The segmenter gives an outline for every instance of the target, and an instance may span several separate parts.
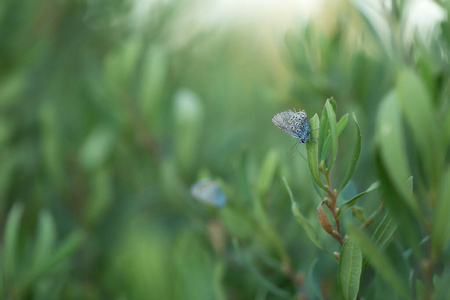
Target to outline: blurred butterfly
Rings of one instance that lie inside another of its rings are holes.
[[[192,196],[196,199],[202,202],[218,207],[222,207],[226,204],[227,200],[226,196],[218,184],[209,178],[205,178],[200,180],[193,185],[190,190]]]
[[[300,143],[306,143],[306,141],[311,139],[310,133],[309,122],[306,112],[303,110],[298,112],[287,110],[288,111],[281,112],[273,116],[272,123],[277,127],[295,138],[300,139]]]

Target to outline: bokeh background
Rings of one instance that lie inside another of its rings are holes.
[[[271,116],[287,109],[305,109],[310,117],[320,112],[327,98],[333,96],[337,104],[337,117],[355,111],[362,130],[362,151],[355,178],[343,193],[353,194],[365,190],[376,178],[373,149],[376,114],[381,100],[395,84],[397,70],[410,65],[428,77],[427,86],[442,103],[448,100],[448,89],[436,89],[448,72],[447,43],[450,39],[446,30],[448,6],[445,1],[338,1],[114,0],[105,1],[85,0],[31,1],[2,0],[0,6],[0,217],[2,239],[2,298],[9,299],[288,299],[296,292],[295,281],[311,296],[320,293],[331,300],[336,294],[336,264],[331,258],[316,249],[292,215],[289,198],[282,180],[285,176],[304,212],[317,229],[316,208],[321,200],[315,193],[306,163],[299,154],[286,153],[292,145],[290,137],[271,124]],[[335,178],[340,178],[345,172],[353,147],[354,127],[348,126],[341,138]],[[203,178],[209,178],[218,187],[202,201],[192,195],[190,188]],[[379,196],[376,192],[363,204],[369,209],[377,208]],[[228,202],[220,208],[215,201],[224,194]],[[296,278],[289,278],[289,267],[297,273]],[[330,240],[329,249],[340,249]]]

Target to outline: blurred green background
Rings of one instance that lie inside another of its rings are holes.
[[[334,298],[337,265],[331,258],[317,250],[293,217],[282,177],[288,181],[305,215],[314,221],[320,199],[315,193],[306,162],[298,155],[286,154],[292,144],[290,138],[270,123],[275,113],[289,109],[305,109],[310,117],[321,111],[326,99],[333,96],[337,103],[337,118],[348,112],[356,112],[362,131],[362,153],[355,177],[342,195],[363,191],[376,179],[373,150],[376,116],[380,100],[395,86],[397,70],[410,65],[421,75],[437,106],[448,107],[448,52],[447,7],[437,1],[400,1],[272,1],[158,1],[92,0],[24,1],[4,0],[0,3],[0,218],[2,237],[2,298],[9,299],[269,299],[289,298],[295,294],[295,281],[310,295],[317,295],[319,290],[326,299]],[[191,187],[202,178],[212,178],[227,197],[226,206],[218,207],[199,201],[190,194]],[[353,145],[354,127],[348,126],[341,138],[335,177],[340,178],[345,173]],[[364,202],[368,209],[375,209],[379,204],[376,192]],[[286,268],[294,268],[297,278],[290,278]],[[440,115],[450,125],[447,108]],[[330,239],[329,248],[340,249]]]

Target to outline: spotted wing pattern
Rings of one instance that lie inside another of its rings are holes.
[[[310,138],[309,121],[306,114],[304,110],[298,112],[294,112],[290,110],[289,110],[276,114],[272,119],[272,123],[280,129],[285,132],[292,136],[301,140],[301,143],[305,143]]]

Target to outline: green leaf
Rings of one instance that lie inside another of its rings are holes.
[[[326,159],[326,157],[331,146],[331,143],[329,137],[329,128],[330,130],[326,106],[327,105],[324,105],[321,116],[320,121],[319,143],[319,149],[322,149],[321,153],[320,160],[322,160]],[[328,140],[328,147],[325,146],[327,143]],[[324,150],[328,148],[328,151]]]
[[[415,283],[416,295],[417,299],[426,299],[425,294],[425,289],[424,285],[422,281],[418,279],[416,279]]]
[[[319,144],[319,149],[321,153],[320,160],[325,160],[327,155],[331,148],[331,142],[330,127],[326,105],[324,105],[321,116],[320,121]],[[341,124],[341,132],[345,128],[348,118],[348,113],[340,119]],[[336,113],[336,104],[333,98],[327,99],[331,104]],[[339,134],[339,123],[338,126],[338,136]]]
[[[39,269],[51,255],[56,237],[55,225],[52,217],[48,211],[42,211],[39,216],[39,220],[38,224],[37,235],[33,253],[33,258],[31,270],[34,272],[39,272]]]
[[[345,128],[348,122],[348,115],[349,115],[348,113],[341,117],[342,118],[338,121],[337,126],[337,131],[339,137],[340,135]]]
[[[375,243],[356,227],[350,224],[349,223],[348,229],[355,241],[361,246],[361,250],[369,262],[378,273],[385,281],[385,282],[390,284],[397,293],[406,298],[408,298],[408,291],[406,283],[393,267],[392,264],[386,257],[381,250],[377,247]]]
[[[379,186],[379,182],[374,182],[367,190],[355,196],[349,200],[345,202],[339,206],[339,210],[337,214],[337,216],[338,220],[340,216],[349,209],[356,204],[357,200],[358,200],[365,195],[370,192],[378,188]]]
[[[409,206],[416,216],[420,216],[421,212],[417,200],[408,190],[405,184],[411,173],[407,160],[406,153],[407,153],[404,142],[404,136],[402,124],[400,116],[400,110],[397,101],[396,93],[391,92],[388,96],[385,97],[381,103],[377,118],[376,141],[381,157],[382,164],[388,174],[388,178],[393,185],[402,197],[399,199],[395,199],[395,201],[403,201],[405,205]]]
[[[432,184],[438,181],[439,175],[443,165],[443,150],[440,144],[439,137],[439,129],[436,120],[432,100],[425,86],[418,76],[411,70],[403,70],[399,75],[396,90],[398,99],[401,109],[412,132],[412,137],[420,154],[426,174]]]
[[[95,128],[91,134],[87,136],[86,140],[83,144],[80,151],[79,156],[80,163],[88,170],[93,170],[97,168],[106,162],[108,158],[111,154],[114,148],[113,146],[115,141],[115,134],[113,130],[109,127],[105,125],[101,125]]]
[[[412,194],[413,190],[413,185],[414,187],[413,183],[414,179],[413,181],[413,176],[410,176],[407,180],[406,185],[408,189]]]
[[[348,122],[348,115],[350,114],[346,113],[348,114],[343,115],[340,120],[339,120],[337,124],[337,128],[338,136],[340,135],[345,128]]]
[[[331,171],[337,156],[338,146],[337,124],[336,119],[336,115],[332,105],[329,98],[325,104],[329,121],[331,134],[332,144],[332,155],[328,168],[328,173],[332,172]]]
[[[366,23],[368,30],[369,34],[371,34],[377,42],[376,43],[381,49],[387,57],[388,57],[394,62],[396,62],[394,54],[396,53],[394,47],[395,43],[393,43],[394,39],[391,32],[385,30],[386,26],[388,26],[387,21],[379,17],[372,5],[370,5],[370,2],[362,1],[354,1],[354,6],[361,16],[363,21]]]
[[[352,117],[353,119],[357,130],[354,148],[353,151],[352,160],[349,168],[339,189],[340,192],[348,183],[351,179],[355,171],[356,167],[358,163],[361,150],[361,133],[359,125],[356,118],[356,116],[353,112]]]
[[[331,98],[327,99],[331,105],[335,114],[336,114],[337,110],[337,105],[335,99],[334,101],[334,97],[329,97]]]
[[[450,240],[450,175],[450,168],[442,178],[440,185],[437,202],[434,214],[432,230],[432,256],[433,260],[437,260],[446,243]]]
[[[261,197],[262,196],[267,192],[270,187],[272,183],[276,168],[278,164],[279,158],[278,152],[274,150],[270,150],[266,155],[260,174],[257,187],[258,193]]]
[[[258,224],[258,229],[262,235],[277,252],[284,263],[289,260],[287,253],[281,240],[279,235],[275,232],[274,228],[271,223],[264,208],[264,204],[261,198],[255,195],[251,198],[253,198],[253,203],[254,213],[257,218]]]
[[[318,143],[313,141],[309,140],[306,144],[309,169],[312,177],[316,184],[323,189],[324,189],[321,183],[318,168],[319,164],[318,151]],[[319,121],[316,113],[310,120],[311,136],[312,140],[317,139],[318,134],[316,129],[319,128]]]
[[[21,283],[22,290],[26,290],[27,287],[35,280],[39,277],[44,275],[49,272],[64,260],[69,259],[70,257],[79,247],[84,238],[84,234],[80,231],[75,231],[67,237],[57,248],[52,254],[45,262],[41,264],[40,268],[26,274],[27,275]]]
[[[339,256],[338,276],[340,288],[342,293],[343,299],[348,300],[353,300],[357,297],[359,289],[360,280],[362,269],[362,253],[360,249],[358,244],[354,243],[351,235],[344,243]]]
[[[324,250],[324,248],[312,226],[309,222],[302,214],[297,204],[294,199],[293,194],[285,178],[283,176],[283,180],[290,198],[292,211],[297,220],[306,232],[308,236],[319,249]]]
[[[327,135],[321,151],[321,160],[324,160],[329,152],[331,148],[331,135]],[[342,132],[345,128],[348,122],[348,113],[347,113],[340,119],[337,125],[337,131],[338,137],[340,136]],[[328,118],[326,118],[328,127],[329,128]],[[321,123],[322,125],[322,121],[321,119]],[[319,148],[320,150],[320,145]]]
[[[17,270],[17,265],[18,261],[16,256],[19,251],[18,246],[19,231],[20,227],[20,222],[24,209],[23,205],[20,203],[16,203],[11,209],[9,213],[7,218],[5,230],[4,249],[4,255],[3,259],[5,268],[5,276],[11,280],[14,280]]]
[[[419,221],[416,216],[417,216],[407,204],[407,202],[404,197],[389,176],[385,167],[382,162],[380,153],[378,149],[375,158],[378,176],[380,180],[380,186],[382,191],[382,195],[385,200],[384,202],[390,213],[398,225],[399,236],[412,250],[417,259],[422,259],[423,255],[422,247],[420,246],[421,232]],[[407,183],[404,183],[403,186],[406,191],[404,193],[410,193]]]
[[[397,226],[391,217],[387,214],[380,223],[374,233],[372,237],[372,239],[375,243],[380,249],[383,249],[384,247],[390,239],[395,232],[397,228]]]

